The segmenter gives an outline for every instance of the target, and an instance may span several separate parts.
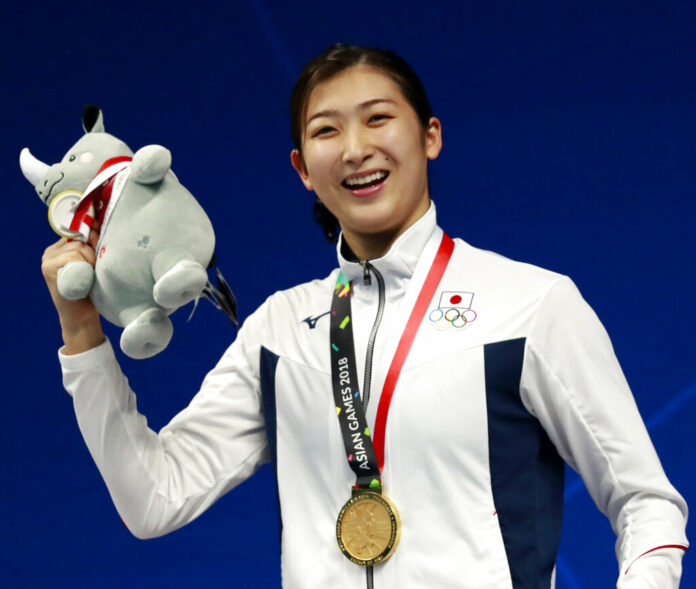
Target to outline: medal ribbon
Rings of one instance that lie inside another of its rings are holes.
[[[341,271],[338,276],[332,301],[330,324],[332,383],[335,403],[349,465],[356,475],[357,479],[356,485],[362,488],[379,487],[380,472],[359,392],[351,318],[350,295],[352,291],[352,286]]]
[[[95,204],[95,214],[98,220],[102,222],[113,187],[116,175],[130,165],[132,158],[128,156],[119,156],[106,160],[88,186],[80,201],[69,212],[70,217],[63,224],[72,231],[81,233],[81,240],[86,241],[95,219],[89,214],[91,206]]]
[[[454,241],[444,233],[437,253],[412,310],[393,357],[381,394],[375,424],[374,442],[370,435],[359,393],[352,327],[350,297],[353,288],[341,271],[338,276],[332,301],[330,330],[332,381],[335,403],[348,461],[357,478],[356,486],[362,488],[377,488],[381,487],[380,476],[384,462],[384,443],[387,417],[393,393],[401,371],[422,320],[444,273],[454,248]]]

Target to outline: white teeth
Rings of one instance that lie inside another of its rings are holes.
[[[357,178],[352,178],[346,179],[345,183],[350,186],[359,186],[367,184],[386,177],[387,173],[385,172],[376,172],[366,176]]]

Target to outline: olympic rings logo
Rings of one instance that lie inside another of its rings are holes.
[[[439,307],[429,312],[428,318],[431,324],[438,329],[448,329],[450,326],[456,329],[462,329],[468,324],[476,320],[478,314],[471,308],[460,310],[456,308],[450,308],[444,309]]]

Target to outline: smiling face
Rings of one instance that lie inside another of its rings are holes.
[[[427,160],[436,158],[441,148],[441,132],[439,120],[432,118],[424,129],[414,110],[391,77],[369,66],[358,64],[315,86],[308,100],[302,140],[302,154],[293,149],[291,159],[306,188],[314,191],[324,204],[338,219],[346,240],[359,258],[366,259],[383,255],[396,238],[427,211],[429,204],[427,177]]]

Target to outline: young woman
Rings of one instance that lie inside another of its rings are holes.
[[[291,99],[293,139],[292,163],[305,187],[318,195],[315,214],[330,239],[340,225],[338,268],[330,276],[272,295],[248,320],[190,405],[157,434],[146,427],[89,301],[65,302],[55,291],[56,270],[70,259],[95,260],[90,245],[60,241],[46,250],[42,268],[61,319],[65,344],[60,353],[66,389],[72,394],[81,430],[126,525],[139,537],[159,536],[185,524],[270,459],[277,473],[283,528],[283,583],[286,588],[551,587],[561,527],[564,460],[581,474],[596,504],[609,518],[618,538],[619,588],[677,588],[685,539],[686,504],[666,479],[601,324],[568,278],[480,250],[442,233],[428,192],[427,161],[438,157],[442,144],[440,121],[433,117],[423,86],[408,65],[389,51],[336,45],[310,61],[300,75]]]

